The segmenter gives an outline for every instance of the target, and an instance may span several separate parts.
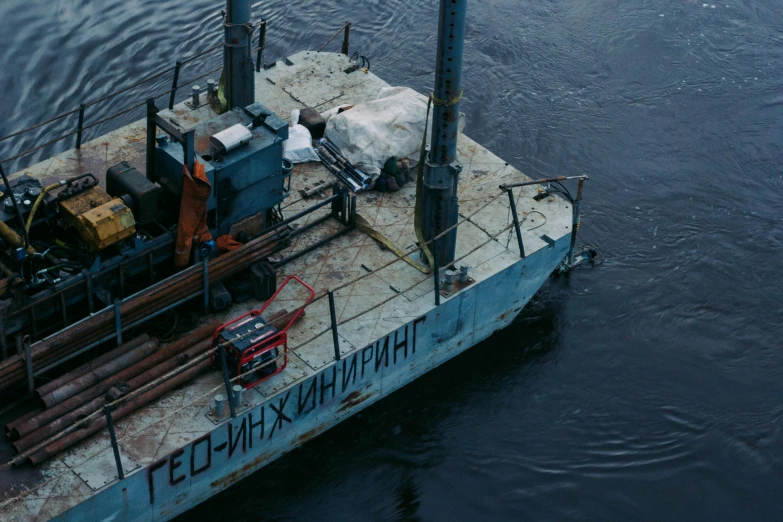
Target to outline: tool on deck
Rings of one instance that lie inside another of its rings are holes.
[[[366,190],[371,185],[371,177],[355,167],[344,157],[338,147],[331,142],[328,138],[323,138],[319,140],[319,146],[316,152],[328,170],[344,183],[356,193]]]
[[[225,357],[228,374],[232,379],[240,375],[239,382],[244,388],[249,388],[281,372],[286,368],[288,360],[288,330],[304,312],[304,307],[315,298],[315,290],[297,276],[289,276],[270,299],[260,309],[251,311],[218,328],[212,338],[212,347],[225,349]],[[281,331],[262,318],[264,312],[291,280],[295,280],[310,292],[303,305]],[[212,359],[212,366],[220,369],[220,359],[213,350]],[[283,362],[281,366],[277,361],[281,349],[283,353]]]

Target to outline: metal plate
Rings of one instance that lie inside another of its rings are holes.
[[[73,469],[74,473],[82,479],[92,490],[96,491],[117,480],[118,480],[118,475],[113,450],[110,448],[105,451],[86,461]],[[126,475],[140,467],[138,463],[128,457],[120,446],[120,453],[124,474]]]

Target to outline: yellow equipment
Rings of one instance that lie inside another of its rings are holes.
[[[60,202],[61,214],[64,222],[73,227],[91,251],[100,251],[132,236],[135,232],[135,220],[131,210],[120,197],[112,199],[99,185],[64,201]]]

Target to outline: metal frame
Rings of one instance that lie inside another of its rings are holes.
[[[135,276],[146,270],[154,271],[156,256],[161,262],[169,257],[161,253],[173,245],[173,237],[168,232],[151,241],[148,248],[129,258],[114,258],[96,273],[84,270],[68,279],[44,295],[34,296],[31,303],[9,312],[2,319],[3,327],[0,331],[0,343],[5,342],[5,336],[31,328],[33,341],[39,340],[38,332],[39,322],[46,321],[54,314],[58,312],[63,315],[64,327],[71,326],[67,321],[68,317],[67,308],[85,300],[85,292],[89,314],[95,313],[94,291],[95,287],[95,279],[114,278],[111,274],[119,269],[123,271],[123,278]],[[143,257],[147,258],[147,267],[142,267],[138,261]],[[124,294],[123,289],[119,289],[119,295]],[[114,283],[110,283],[104,286],[112,287]],[[131,267],[126,274],[125,267]],[[29,315],[29,319],[24,318]]]
[[[242,375],[242,366],[268,352],[282,346],[284,354],[284,362],[273,373],[251,382],[245,383],[240,376],[239,384],[248,389],[264,381],[281,372],[287,367],[288,355],[287,333],[290,328],[301,316],[306,308],[315,298],[316,293],[314,289],[297,276],[288,276],[275,292],[260,309],[250,311],[220,326],[212,336],[211,345],[213,349],[211,356],[211,365],[215,367],[215,347],[220,354],[222,370],[226,381],[226,390],[230,405],[232,394],[226,359],[224,343],[217,345],[219,335],[229,327],[249,317],[261,317],[264,312],[291,281],[295,280],[309,291],[309,295],[303,304],[285,327],[267,338],[260,340],[239,357],[236,373],[237,377]],[[234,412],[232,407],[232,417]]]

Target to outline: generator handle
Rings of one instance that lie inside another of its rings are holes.
[[[293,316],[289,323],[280,332],[287,332],[290,327],[299,319],[304,312],[305,308],[314,300],[316,293],[314,289],[297,276],[293,275],[287,277],[270,299],[266,302],[260,310],[257,311],[260,316],[265,310],[275,299],[279,294],[291,280],[295,280],[309,291],[310,295],[306,300],[305,304],[301,306]]]
[[[256,310],[252,310],[244,314],[227,323],[224,324],[217,328],[213,334],[211,341],[211,348],[215,348],[217,339],[220,333],[222,333],[226,328],[239,321],[249,316],[256,316],[260,315],[260,311]],[[215,352],[213,351],[210,358],[212,367],[214,367]]]

